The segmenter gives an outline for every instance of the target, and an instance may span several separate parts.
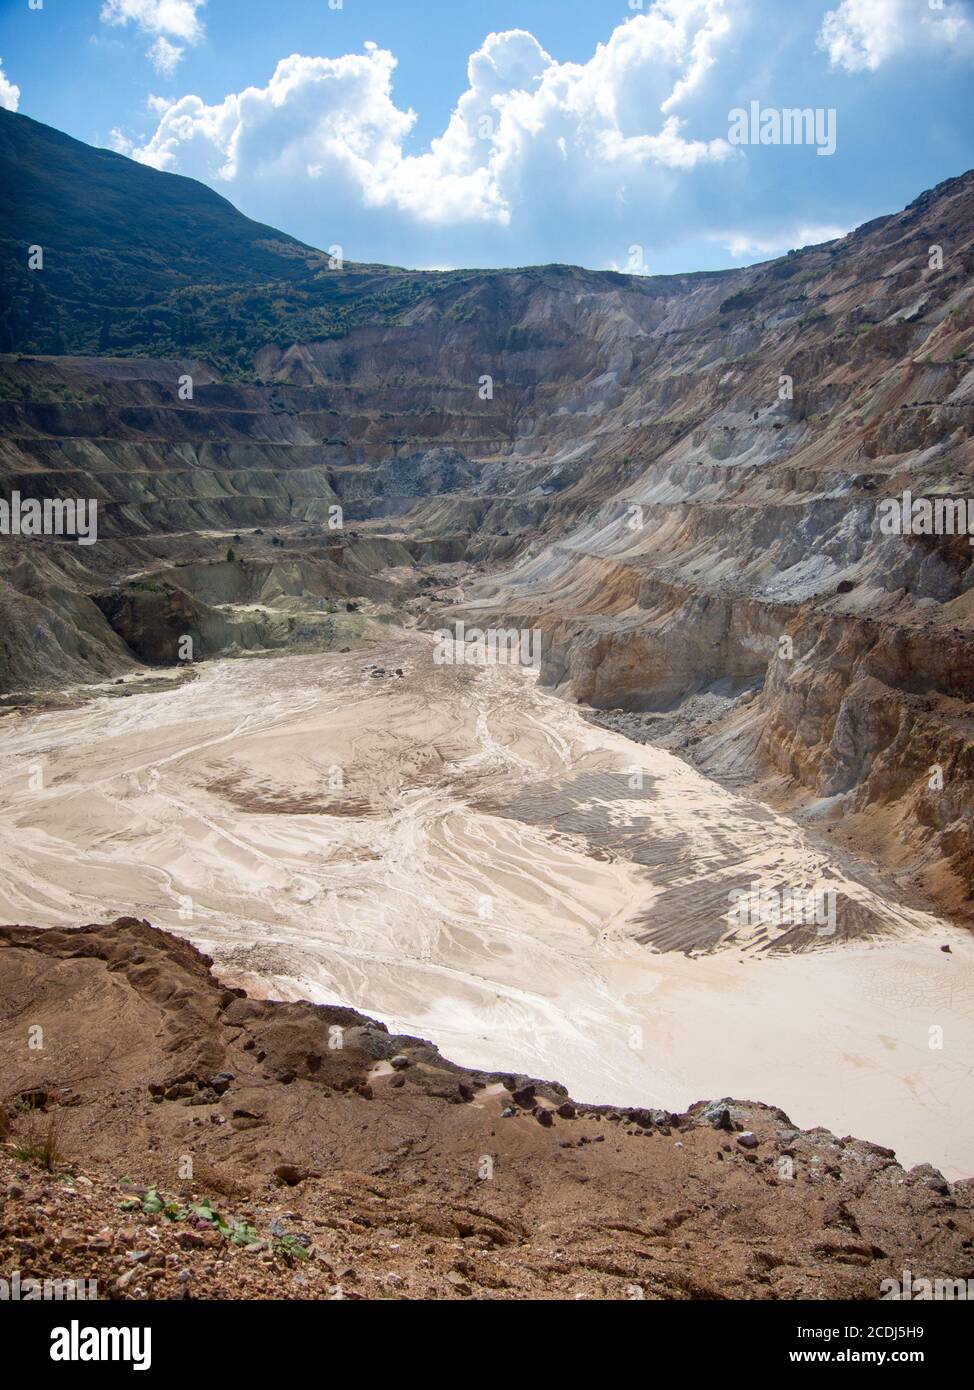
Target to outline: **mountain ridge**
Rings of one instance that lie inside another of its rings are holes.
[[[344,338],[353,327],[397,322],[425,296],[459,288],[461,301],[446,312],[465,313],[464,286],[517,276],[541,277],[547,271],[608,287],[616,285],[657,294],[678,283],[737,278],[786,258],[774,258],[747,267],[646,276],[560,264],[427,271],[349,261],[332,270],[328,253],[250,218],[205,183],[180,174],[156,170],[113,151],[96,148],[20,113],[0,111],[0,174],[8,193],[0,212],[0,352],[156,356],[194,354],[226,375],[245,380],[261,376],[256,360],[261,347]],[[44,280],[26,267],[27,247],[42,246],[47,256]],[[919,196],[938,196],[970,171]],[[883,224],[877,217],[849,234],[852,238]],[[278,301],[270,314],[264,301],[271,295]]]
[[[423,297],[499,278],[552,274],[625,285],[640,277],[563,265],[431,271],[348,261],[333,269],[331,255],[244,215],[227,199],[197,179],[151,168],[116,152],[95,148],[19,113],[0,111],[0,176],[8,193],[0,212],[0,352],[67,355],[173,356],[190,352],[231,378],[256,379],[255,355],[266,345],[344,338],[351,327],[396,321]],[[46,255],[43,278],[26,267],[28,247],[41,245]],[[689,272],[697,276],[733,276],[733,271]]]

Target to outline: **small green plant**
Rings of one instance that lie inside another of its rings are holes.
[[[296,1235],[289,1233],[275,1240],[273,1246],[274,1253],[279,1254],[289,1262],[301,1262],[309,1258],[307,1250]]]
[[[157,1187],[153,1186],[148,1189],[142,1201],[143,1211],[148,1215],[152,1215],[162,1213],[166,1204],[159,1195]]]
[[[246,1246],[259,1242],[260,1236],[257,1230],[252,1225],[245,1221],[235,1221],[229,1233],[232,1243],[241,1246]]]
[[[232,562],[236,560],[235,552],[232,546],[227,548],[226,555],[226,562]]]
[[[13,1155],[18,1162],[37,1166],[52,1173],[64,1160],[61,1144],[61,1119],[59,1111],[55,1108],[46,1114],[46,1123],[39,1118],[46,1113],[43,1109],[35,1105],[23,1107],[26,1115],[25,1134],[13,1142]]]
[[[121,1211],[132,1211],[141,1210],[144,1215],[174,1222],[184,1220],[187,1215],[187,1209],[175,1200],[165,1198],[160,1195],[157,1186],[152,1185],[139,1197],[127,1198],[121,1205]]]
[[[228,1217],[216,1210],[208,1197],[185,1205],[160,1193],[157,1185],[151,1185],[141,1195],[127,1198],[120,1203],[120,1210],[127,1212],[141,1211],[145,1216],[157,1220],[187,1223],[200,1229],[208,1228],[216,1231],[232,1245],[243,1247],[260,1244],[262,1239],[259,1231],[250,1221]],[[268,1249],[289,1263],[300,1263],[308,1258],[308,1252],[297,1235],[289,1233],[277,1237],[272,1229],[270,1238],[265,1242]]]
[[[222,1219],[212,1206],[209,1200],[204,1198],[202,1202],[190,1204],[188,1214],[199,1220],[203,1220],[218,1226],[222,1223]]]

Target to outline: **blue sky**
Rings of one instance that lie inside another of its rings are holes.
[[[205,180],[248,214],[321,247],[339,245],[347,258],[415,266],[504,265],[557,261],[658,273],[739,265],[837,234],[881,213],[895,210],[938,181],[974,166],[971,78],[974,73],[974,0],[381,0],[42,0],[0,1],[0,102],[78,137],[160,167]],[[820,111],[819,147],[831,129],[835,152],[819,153],[811,130],[803,143],[775,142],[775,113],[794,108]],[[757,102],[770,143],[740,143],[729,114]]]

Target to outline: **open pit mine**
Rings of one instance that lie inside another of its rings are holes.
[[[346,263],[250,221],[205,186],[85,146],[23,116],[0,110],[0,171],[12,193],[0,214],[0,923],[0,1140],[58,1121],[62,1152],[89,1184],[87,1220],[106,1288],[128,1297],[115,1182],[180,1189],[175,1157],[192,1147],[197,1177],[228,1208],[277,1202],[315,1231],[306,1296],[325,1296],[354,1265],[359,1289],[394,1274],[410,1297],[757,1298],[879,1297],[880,1281],[913,1267],[974,1279],[974,822],[974,173],[950,180],[842,238],[740,270],[645,277],[556,265],[501,271],[422,272]],[[57,1268],[57,1245],[24,1234],[37,1183],[1,1157],[0,1271]],[[199,1296],[281,1296],[270,1265],[202,1245],[193,1254]],[[163,1262],[151,1296],[167,1296],[176,1274]],[[44,246],[43,278],[27,267],[31,245]]]

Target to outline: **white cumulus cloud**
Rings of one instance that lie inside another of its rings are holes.
[[[827,53],[831,64],[849,72],[874,71],[891,58],[924,50],[940,50],[945,56],[952,52],[969,56],[974,53],[974,19],[968,3],[944,3],[942,8],[934,9],[923,0],[843,0],[838,7],[826,13],[818,37],[818,46]]]
[[[8,79],[2,67],[2,59],[0,59],[0,108],[17,112],[21,93],[20,88]]]
[[[101,11],[102,22],[112,25],[125,25],[133,22],[141,32],[156,36],[147,53],[155,69],[164,75],[171,76],[175,71],[188,45],[196,44],[202,39],[204,31],[199,12],[206,0],[104,0]]]
[[[829,242],[846,236],[852,228],[832,225],[821,225],[796,228],[779,234],[772,238],[757,236],[747,232],[732,233],[727,243],[727,250],[736,259],[747,257],[752,259],[755,255],[776,256],[785,251]]]
[[[332,58],[292,55],[280,61],[266,86],[231,93],[215,105],[189,94],[167,105],[151,138],[133,156],[158,168],[229,183],[240,190],[305,187],[305,196],[333,209],[342,204],[397,213],[419,224],[442,226],[475,223],[509,226],[542,188],[545,198],[568,205],[582,201],[617,208],[631,200],[652,203],[654,177],[670,183],[677,175],[731,158],[724,125],[702,138],[688,138],[683,108],[703,82],[732,26],[731,14],[739,0],[657,0],[653,8],[622,23],[585,63],[558,62],[524,29],[489,34],[468,64],[467,83],[442,134],[418,155],[403,152],[417,115],[397,106],[393,91],[395,55],[369,42],[363,52]]]
[[[171,76],[175,71],[183,55],[184,50],[178,44],[174,44],[161,34],[153,43],[148,51],[148,57],[157,71],[166,76]]]

